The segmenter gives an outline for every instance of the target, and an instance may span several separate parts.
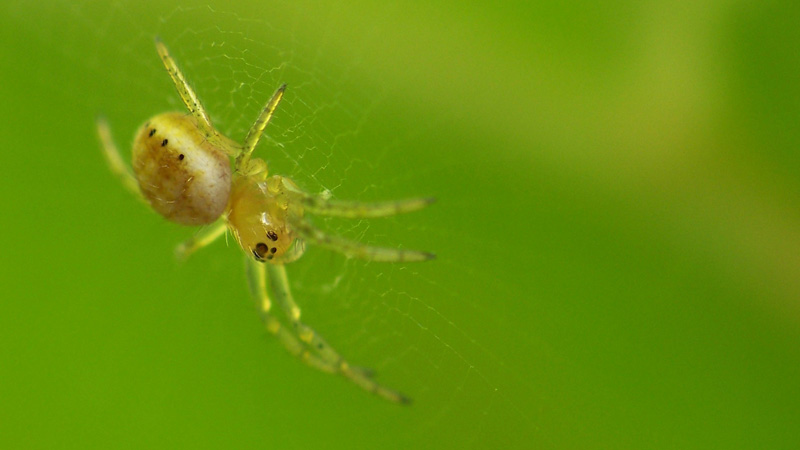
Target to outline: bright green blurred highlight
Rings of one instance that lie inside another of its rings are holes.
[[[72,2],[30,5],[10,1],[0,7],[0,82],[4,175],[0,188],[6,206],[0,298],[0,445],[5,448],[99,447],[318,448],[794,448],[800,444],[800,307],[800,126],[799,6],[781,1],[752,6],[744,2],[469,3],[374,3],[265,5],[261,2],[230,1],[182,8],[155,2],[120,2],[110,7]],[[317,249],[288,268],[306,319],[355,362],[376,367],[381,381],[413,395],[415,404],[404,409],[364,394],[341,379],[316,373],[290,358],[261,328],[247,294],[239,250],[218,244],[179,266],[169,252],[192,232],[166,223],[130,199],[105,168],[94,131],[94,116],[105,113],[124,152],[138,123],[180,103],[152,48],[155,34],[167,43],[222,130],[239,139],[278,83],[289,82],[287,97],[257,152],[275,172],[291,175],[306,189],[332,188],[338,197],[372,200],[435,194],[436,205],[405,217],[367,223],[324,222],[324,226],[353,238],[436,251],[436,262],[399,266],[351,262]]]

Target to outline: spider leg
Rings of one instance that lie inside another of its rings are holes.
[[[198,125],[208,135],[216,135],[208,115],[198,97],[189,84],[173,58],[170,55],[165,45],[157,37],[155,42],[158,53],[161,58],[164,65],[173,81],[178,92],[185,105],[193,116],[197,119]]]
[[[281,264],[264,264],[248,259],[248,273],[250,273],[251,283],[258,290],[257,294],[262,300],[262,314],[265,309],[263,298],[268,302],[265,275],[268,275],[273,294],[292,324],[294,331],[291,338],[279,335],[289,352],[300,357],[308,364],[322,371],[341,374],[366,391],[371,392],[393,402],[407,404],[412,400],[400,393],[379,384],[371,378],[372,371],[351,365],[343,358],[312,328],[300,321],[300,309],[295,302],[290,289],[285,267]],[[268,329],[272,326],[276,334],[285,329],[265,320]]]
[[[109,125],[104,117],[99,117],[96,122],[99,137],[111,172],[116,175],[126,189],[132,193],[143,202],[145,201],[141,194],[138,182],[129,168],[123,161],[118,149],[113,140]]]
[[[245,139],[243,148],[236,160],[236,171],[242,171],[247,168],[251,155],[260,139],[265,128],[273,116],[276,109],[282,98],[287,84],[282,84],[270,98],[257,119],[250,129]]]
[[[248,257],[247,266],[247,272],[251,291],[253,295],[258,302],[259,310],[266,328],[270,333],[276,336],[290,354],[299,358],[310,366],[319,370],[330,373],[336,373],[336,369],[325,362],[318,356],[311,353],[292,331],[284,326],[275,316],[271,314],[271,302],[267,293],[266,272],[262,264],[252,261]]]
[[[292,222],[292,227],[300,237],[315,245],[344,254],[346,256],[372,261],[383,262],[416,262],[430,260],[436,258],[433,253],[411,250],[387,248],[370,246],[356,242],[337,236],[328,234],[318,229],[302,218],[299,218]]]
[[[434,202],[435,198],[419,198],[394,201],[367,203],[352,201],[330,200],[324,195],[316,195],[302,194],[301,200],[304,207],[307,212],[314,214],[347,218],[372,218],[383,217],[415,211],[423,208]]]
[[[193,236],[178,245],[175,250],[175,254],[177,259],[184,261],[192,254],[196,251],[212,243],[225,233],[227,227],[227,223],[223,217],[207,227],[200,230]]]

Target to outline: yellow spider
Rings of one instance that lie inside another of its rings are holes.
[[[330,193],[312,194],[303,192],[291,179],[277,175],[268,176],[267,165],[263,160],[250,157],[284,94],[286,84],[280,86],[267,103],[242,144],[225,137],[214,128],[203,106],[163,44],[157,38],[156,48],[189,113],[169,112],[152,117],[136,132],[132,153],[133,172],[125,165],[113,140],[107,122],[102,118],[97,120],[98,133],[111,170],[127,188],[168,220],[185,225],[211,225],[176,248],[177,257],[183,258],[216,240],[228,229],[247,255],[247,270],[251,291],[256,299],[267,330],[278,337],[287,350],[312,367],[326,372],[342,374],[362,388],[396,403],[409,403],[410,399],[401,393],[378,384],[369,369],[352,366],[315,331],[300,321],[301,313],[292,296],[284,265],[301,257],[307,242],[353,257],[382,262],[413,262],[434,259],[434,254],[418,251],[373,247],[328,234],[314,227],[305,217],[306,213],[347,218],[366,218],[381,217],[418,210],[430,204],[434,199],[425,198],[377,203],[364,203],[332,200]],[[271,298],[275,299],[287,317],[290,326],[286,326],[271,313]],[[232,171],[229,157],[236,159]]]

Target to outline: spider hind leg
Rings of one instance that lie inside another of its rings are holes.
[[[175,251],[176,258],[180,261],[185,261],[196,251],[203,248],[212,243],[224,234],[227,228],[227,223],[223,217],[216,221],[216,222],[201,230],[193,236],[176,246]]]
[[[155,38],[155,42],[158,53],[179,94],[185,105],[192,115],[197,119],[198,125],[201,128],[209,135],[214,134],[214,130],[208,115],[199,98],[185,78],[185,76],[169,53],[168,49],[159,38]]]
[[[97,118],[96,123],[98,135],[100,139],[109,168],[114,175],[116,175],[126,189],[142,201],[147,203],[141,193],[138,182],[129,167],[124,163],[121,155],[113,139],[110,128],[106,119],[102,116]]]

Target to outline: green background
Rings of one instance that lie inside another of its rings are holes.
[[[179,6],[153,1],[27,3],[11,0],[0,5],[0,115],[2,223],[0,289],[0,443],[5,448],[795,448],[800,440],[800,35],[798,2],[693,1],[529,2],[296,2],[228,1]],[[438,204],[408,216],[368,222],[317,221],[323,228],[366,242],[433,250],[440,256],[435,262],[412,265],[364,264],[316,248],[287,268],[305,319],[354,362],[376,368],[380,380],[413,396],[415,404],[403,408],[365,394],[341,378],[320,374],[292,359],[264,332],[247,292],[240,251],[219,242],[181,265],[170,256],[174,245],[193,232],[166,222],[134,201],[107,171],[94,132],[94,117],[103,112],[126,155],[134,129],[151,115],[182,106],[152,47],[156,34],[167,43],[221,130],[239,140],[279,82],[290,83],[286,98],[258,151],[275,173],[287,174],[309,190],[331,189],[338,198],[381,199],[435,194]]]

